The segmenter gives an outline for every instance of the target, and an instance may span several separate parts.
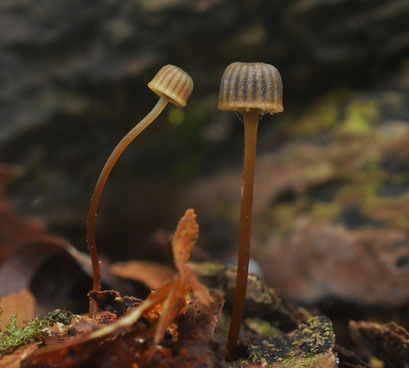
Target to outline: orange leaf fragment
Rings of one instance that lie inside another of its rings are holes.
[[[183,277],[185,276],[186,264],[190,258],[192,249],[199,235],[199,226],[196,220],[196,215],[192,209],[188,209],[180,220],[177,226],[172,242],[172,247],[175,265],[178,270]]]
[[[120,262],[113,264],[110,268],[111,273],[119,277],[140,282],[144,284],[148,288],[152,290],[158,288],[164,284],[164,282],[171,278],[175,272],[171,267],[152,262],[142,261],[130,261],[126,262]]]
[[[201,303],[208,305],[213,301],[206,287],[199,282],[186,263],[187,263],[191,256],[192,249],[199,235],[199,226],[196,220],[196,215],[193,209],[188,209],[178,224],[173,238],[172,245],[174,260],[175,265],[183,279],[190,283],[190,285]]]
[[[163,310],[157,326],[154,337],[154,342],[157,346],[162,339],[167,329],[176,318],[185,305],[185,285],[184,280],[179,276],[174,282],[168,296],[163,305]]]
[[[2,315],[0,327],[1,330],[4,330],[6,326],[9,322],[13,313],[18,315],[18,324],[21,326],[26,321],[30,320],[34,318],[35,308],[35,299],[33,295],[26,289],[25,289],[17,293],[12,293],[0,299],[0,307],[2,311]]]

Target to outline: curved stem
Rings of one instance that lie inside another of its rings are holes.
[[[245,134],[244,161],[243,165],[242,186],[239,237],[239,243],[238,262],[235,293],[232,316],[230,324],[228,339],[228,352],[226,358],[229,362],[236,358],[237,343],[242,319],[244,311],[247,284],[249,260],[250,256],[250,246],[252,215],[253,192],[254,182],[254,170],[256,154],[257,138],[257,131],[259,119],[259,112],[250,111],[243,113]]]
[[[93,274],[93,291],[101,291],[101,276],[100,263],[95,241],[95,229],[97,212],[99,204],[105,185],[110,174],[119,157],[129,144],[159,115],[168,103],[168,98],[162,95],[159,100],[149,114],[128,132],[124,138],[117,145],[107,160],[99,176],[92,196],[89,209],[87,223],[87,240],[89,253],[91,258]],[[90,316],[95,318],[98,308],[97,302],[94,300],[90,300]]]

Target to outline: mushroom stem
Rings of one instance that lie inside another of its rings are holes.
[[[238,265],[235,294],[233,308],[228,337],[228,347],[227,360],[231,361],[235,359],[236,355],[237,344],[242,318],[244,311],[248,273],[248,269],[250,254],[250,247],[252,216],[253,193],[254,181],[254,170],[256,154],[257,138],[257,132],[260,113],[254,110],[247,112],[243,112],[245,141],[243,170],[242,181],[241,207],[240,216],[239,239]]]
[[[170,99],[164,95],[162,95],[157,103],[148,115],[129,131],[124,138],[120,141],[111,154],[105,164],[98,178],[91,200],[88,214],[87,225],[87,240],[89,253],[91,258],[93,275],[93,291],[101,291],[101,274],[100,263],[95,241],[95,229],[97,212],[102,193],[108,178],[113,168],[121,154],[134,139],[148,126],[153,122],[166,106]],[[97,302],[91,298],[90,305],[90,309],[89,313],[92,318],[95,318],[98,308]]]

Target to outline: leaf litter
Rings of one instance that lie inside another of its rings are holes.
[[[120,296],[114,292],[101,292],[90,294],[105,311],[99,313],[95,321],[86,317],[78,317],[73,324],[69,336],[62,342],[49,342],[45,339],[42,346],[25,359],[22,366],[27,367],[72,367],[89,364],[93,366],[109,366],[106,358],[102,360],[103,352],[119,346],[124,351],[121,358],[128,357],[120,363],[123,367],[148,367],[154,365],[166,367],[179,366],[181,360],[192,362],[185,367],[204,366],[217,366],[217,360],[223,361],[222,350],[217,358],[212,349],[203,348],[211,342],[223,302],[220,295],[211,296],[206,287],[199,282],[187,264],[193,247],[199,234],[199,229],[194,211],[188,209],[178,224],[172,243],[175,265],[178,273],[157,290],[152,292],[145,301]],[[92,331],[81,332],[85,325]],[[125,310],[124,314],[119,316],[111,312],[115,311],[119,314]],[[112,362],[112,367],[117,365]]]
[[[271,366],[283,368],[292,366],[307,367],[332,367],[337,354],[335,348],[331,322],[320,317],[313,325],[297,310],[288,308],[275,293],[253,275],[249,277],[249,291],[246,303],[248,317],[256,316],[271,326],[278,334],[274,337],[262,337],[245,323],[240,339],[241,357],[237,362],[227,363],[224,358],[226,341],[223,334],[231,305],[231,294],[235,270],[224,266],[209,264],[188,264],[194,245],[200,233],[194,210],[187,210],[177,226],[172,243],[173,259],[177,273],[171,268],[154,264],[147,268],[151,275],[158,273],[157,278],[143,277],[136,280],[155,290],[144,300],[131,296],[121,296],[117,289],[88,293],[89,297],[97,301],[100,311],[96,319],[70,314],[70,323],[66,325],[46,317],[38,317],[20,326],[16,315],[8,316],[8,327],[2,330],[3,339],[20,337],[10,351],[14,352],[0,359],[0,367],[36,367],[40,368],[97,367],[105,368],[118,367],[142,368],[147,367],[206,367]],[[6,241],[2,238],[7,250],[0,259],[1,292],[7,299],[10,293],[25,292],[36,270],[49,252],[61,252],[70,256],[86,273],[90,274],[90,259],[63,239],[51,234],[34,224],[27,223],[12,212],[4,202],[4,198],[0,198],[0,214],[13,225]],[[122,275],[119,267],[105,267],[105,280],[134,279],[134,275],[144,268],[144,262],[126,262]],[[225,297],[227,302],[227,311],[222,311]],[[214,289],[210,291],[204,286],[203,281]],[[339,367],[362,367],[358,364]]]

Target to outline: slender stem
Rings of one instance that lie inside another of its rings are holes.
[[[226,358],[229,361],[235,360],[236,356],[237,344],[242,319],[244,311],[247,284],[249,260],[250,256],[250,248],[252,213],[254,178],[254,170],[256,154],[257,138],[257,132],[259,117],[259,113],[254,111],[243,112],[245,135],[244,160],[243,166],[242,185],[239,238],[238,266],[237,268],[236,285],[233,309],[228,338],[228,352]]]
[[[95,229],[97,212],[99,204],[105,185],[110,174],[119,157],[129,144],[159,115],[168,103],[168,98],[162,95],[159,100],[149,114],[128,132],[124,138],[117,145],[107,160],[98,178],[91,200],[88,214],[87,227],[87,236],[88,248],[92,263],[93,277],[93,291],[101,291],[101,274],[100,263],[95,241]],[[97,302],[95,300],[91,300],[89,313],[91,317],[95,318],[98,308]]]

